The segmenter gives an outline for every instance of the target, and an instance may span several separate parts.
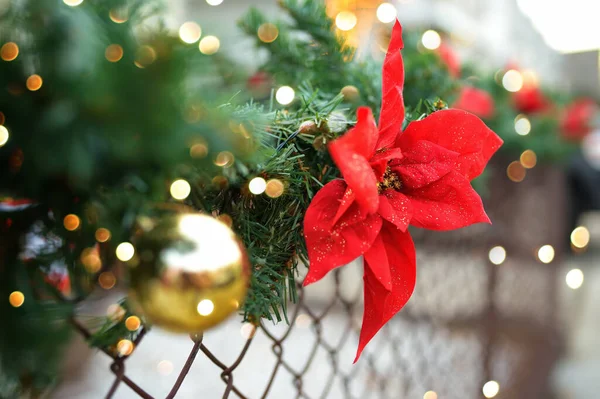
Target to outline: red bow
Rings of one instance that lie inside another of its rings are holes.
[[[453,105],[453,107],[470,112],[482,118],[488,118],[492,117],[495,111],[495,106],[493,98],[487,91],[473,87],[468,86],[464,86],[461,91],[457,100]]]
[[[503,141],[475,116],[461,110],[447,110],[435,112],[421,121],[411,123],[405,131],[401,132],[404,116],[403,92],[404,76],[403,60],[400,51],[403,47],[400,23],[396,22],[383,68],[383,101],[378,129],[369,107],[359,107],[357,126],[329,145],[329,151],[344,178],[327,183],[314,197],[305,215],[304,230],[310,263],[310,270],[304,281],[304,286],[318,281],[335,268],[346,264],[360,256],[364,255],[364,311],[362,328],[355,363],[366,345],[385,323],[405,305],[413,292],[416,276],[416,264],[414,244],[407,229],[409,225],[436,230],[454,229],[481,222],[489,223],[480,198],[470,185],[470,181],[481,173],[489,159]]]

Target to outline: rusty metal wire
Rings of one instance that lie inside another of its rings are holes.
[[[487,381],[496,380],[502,388],[496,398],[548,398],[548,377],[558,353],[560,341],[556,326],[556,261],[550,265],[542,264],[535,259],[535,249],[544,244],[553,244],[560,256],[561,238],[560,223],[549,224],[543,219],[562,211],[560,173],[539,167],[522,185],[507,182],[502,173],[495,177],[488,206],[495,227],[476,226],[453,233],[413,232],[417,245],[419,277],[413,298],[402,312],[388,323],[368,347],[358,364],[352,365],[362,314],[362,293],[359,264],[340,269],[319,284],[318,292],[303,288],[298,277],[299,301],[290,310],[290,325],[274,326],[264,322],[257,326],[246,326],[246,335],[230,345],[240,345],[240,353],[233,361],[220,358],[217,347],[209,348],[200,335],[192,337],[190,353],[166,399],[175,398],[199,353],[218,370],[223,383],[222,398],[258,399],[269,398],[338,399],[379,399],[422,398],[426,391],[435,391],[442,399],[482,398],[482,387]],[[118,387],[123,383],[142,398],[156,398],[126,375],[127,358],[104,352],[112,358],[111,370],[115,378],[106,395],[107,399],[114,397]],[[254,381],[252,389],[239,382],[244,362],[252,356],[264,357],[265,381]],[[494,245],[503,245],[507,250],[508,258],[502,265],[494,265],[488,259],[488,249]],[[73,322],[86,339],[91,335],[81,324]],[[140,346],[145,335],[142,330],[134,344]],[[249,354],[256,345],[261,352]],[[271,353],[264,353],[265,344]]]

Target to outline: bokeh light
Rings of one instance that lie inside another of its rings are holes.
[[[555,255],[555,251],[553,247],[550,245],[545,245],[541,247],[540,247],[538,251],[538,259],[543,263],[547,264],[551,263],[554,259]]]
[[[357,17],[353,12],[349,11],[342,11],[337,14],[335,21],[337,28],[343,31],[348,31],[352,29],[356,26],[357,22]]]
[[[271,23],[265,23],[260,25],[257,31],[258,36],[261,41],[266,43],[270,43],[276,40],[279,34],[278,27]]]
[[[120,24],[125,23],[128,19],[128,12],[126,8],[114,8],[116,9],[111,9],[109,12],[109,18],[115,23]]]
[[[63,220],[63,224],[66,230],[70,231],[74,231],[78,229],[80,226],[80,219],[77,215],[71,214],[65,216]]]
[[[438,399],[438,396],[436,392],[432,391],[429,391],[424,394],[423,399]]]
[[[384,2],[378,6],[376,13],[378,20],[383,23],[388,23],[392,22],[396,19],[397,15],[397,11],[395,6],[390,3]]]
[[[590,240],[590,233],[587,228],[583,226],[579,226],[574,229],[570,235],[570,239],[573,246],[580,249],[585,248],[589,244]]]
[[[207,3],[212,6],[217,6],[223,3],[223,0],[206,0]]]
[[[114,287],[116,283],[116,276],[111,272],[109,271],[101,273],[98,277],[98,283],[100,287],[106,290],[108,290]]]
[[[210,35],[205,37],[201,40],[199,44],[199,48],[200,52],[206,55],[210,55],[214,54],[218,51],[220,47],[220,43],[219,39],[215,36]]]
[[[10,305],[16,308],[22,306],[25,300],[25,297],[23,293],[19,291],[13,291],[9,296],[9,301]]]
[[[213,312],[214,308],[214,304],[211,300],[207,299],[203,299],[205,300],[202,300],[198,303],[197,308],[198,313],[202,316],[207,316],[211,314]]]
[[[119,304],[115,303],[108,306],[107,309],[106,314],[109,319],[114,322],[118,322],[122,320],[126,313],[124,308]]]
[[[96,273],[100,270],[102,266],[102,262],[100,258],[99,253],[96,247],[89,247],[91,248],[86,248],[81,252],[80,259],[83,265],[88,272],[92,273]]]
[[[488,255],[489,257],[490,262],[496,265],[500,265],[501,264],[505,261],[506,257],[506,250],[501,246],[496,246],[491,249],[490,250]]]
[[[537,162],[537,157],[534,151],[530,150],[526,150],[521,154],[520,158],[520,162],[525,168],[530,169],[536,166]]]
[[[119,260],[124,262],[128,261],[132,259],[135,253],[135,249],[133,245],[131,243],[127,242],[121,242],[117,247],[115,251],[116,255]]]
[[[344,97],[345,101],[355,101],[359,99],[360,93],[358,88],[352,85],[348,85],[344,87],[343,87],[340,92]],[[312,122],[310,121],[305,121],[308,122]]]
[[[156,60],[157,56],[156,52],[153,47],[147,45],[143,45],[137,50],[136,54],[135,65],[141,68],[144,68],[151,64]]]
[[[208,146],[204,143],[196,143],[190,147],[190,155],[192,158],[199,159],[206,157],[208,153]]]
[[[123,339],[118,342],[117,346],[117,350],[120,356],[128,356],[132,353],[134,349],[134,345],[132,341],[125,339]]]
[[[161,360],[157,365],[157,370],[161,375],[166,376],[171,374],[174,368],[173,364],[171,361],[165,360]]]
[[[95,233],[95,237],[98,242],[104,242],[108,241],[111,237],[111,234],[109,230],[105,228],[98,228]]]
[[[83,0],[63,0],[64,4],[68,5],[69,6],[74,7],[79,5],[83,3]]]
[[[0,58],[5,61],[12,61],[16,59],[18,57],[19,53],[19,48],[17,44],[13,42],[8,42],[3,45],[0,49]]]
[[[190,195],[191,191],[191,186],[187,181],[182,179],[178,179],[173,182],[170,187],[170,193],[173,198],[177,200],[184,200]]]
[[[231,167],[233,164],[235,159],[234,154],[228,151],[223,151],[218,153],[214,161],[215,165],[222,167]]]
[[[497,396],[500,390],[500,386],[498,382],[494,381],[489,381],[484,384],[482,391],[485,397],[489,399],[489,398],[493,398]]]
[[[26,86],[28,90],[32,91],[36,91],[40,89],[42,87],[43,83],[43,79],[39,75],[35,74],[30,76],[29,76],[27,80],[26,81]]]
[[[1,125],[0,126],[0,147],[4,146],[8,141],[10,136],[8,129],[5,126]]]
[[[201,27],[197,23],[190,21],[184,23],[180,26],[179,33],[180,38],[183,42],[191,44],[196,42],[200,39],[201,35]]]
[[[523,136],[529,134],[531,130],[531,123],[529,119],[525,116],[524,115],[520,115],[516,117],[515,122],[515,129],[516,133]]]
[[[505,89],[510,92],[518,92],[523,86],[523,78],[520,72],[516,70],[508,70],[504,75],[502,79],[502,84]]]
[[[241,336],[246,340],[251,338],[255,335],[256,328],[253,324],[249,323],[244,323],[241,328],[240,331]]]
[[[284,184],[281,180],[277,179],[270,179],[266,184],[266,190],[265,188],[266,195],[270,197],[271,198],[277,198],[281,196],[284,192]]]
[[[421,40],[424,47],[430,50],[434,50],[440,47],[441,43],[441,38],[438,32],[434,30],[427,30],[427,31],[423,33],[422,38]]]
[[[575,290],[575,289],[579,289],[583,284],[584,280],[584,275],[581,269],[571,269],[566,275],[565,280],[568,287]]]
[[[294,89],[289,86],[282,86],[277,90],[276,94],[276,98],[277,102],[283,105],[287,105],[289,104],[293,101],[295,97],[295,93]]]
[[[259,195],[266,191],[267,184],[264,178],[260,177],[254,177],[249,183],[249,189],[252,194]]]
[[[507,168],[507,175],[510,180],[514,182],[521,182],[525,179],[527,171],[519,161],[513,161],[515,162],[511,162]]]
[[[125,324],[126,328],[130,331],[136,331],[140,328],[141,324],[141,322],[140,318],[134,315],[135,316],[131,316],[126,319]]]
[[[105,58],[110,62],[115,63],[121,60],[124,54],[123,49],[120,45],[116,44],[111,44],[106,48],[105,53]]]

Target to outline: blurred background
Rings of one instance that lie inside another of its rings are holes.
[[[356,337],[350,332],[361,323],[361,261],[300,292],[300,302],[287,310],[293,324],[265,322],[259,329],[235,316],[205,334],[202,349],[177,394],[177,398],[368,398],[510,398],[573,399],[594,398],[600,391],[600,317],[600,115],[597,104],[600,97],[600,1],[586,0],[325,0],[328,15],[335,20],[336,32],[357,48],[355,60],[381,60],[385,52],[392,23],[398,17],[405,31],[407,69],[418,69],[421,55],[438,59],[445,78],[439,85],[432,84],[447,103],[477,114],[506,141],[503,150],[493,159],[484,178],[475,183],[494,224],[492,228],[475,226],[453,233],[426,234],[415,230],[419,270],[416,292],[406,307],[370,345],[371,351],[356,366],[352,366]],[[164,27],[186,39],[182,24],[193,21],[201,26],[202,37],[214,37],[210,43],[236,72],[250,75],[247,87],[290,85],[297,93],[301,90],[292,73],[276,74],[270,50],[255,46],[257,39],[238,23],[253,5],[270,21],[292,21],[276,0],[170,0]],[[110,386],[123,369],[114,369],[114,359],[85,342],[85,334],[71,337],[55,383],[44,395],[51,398],[102,398],[109,392],[116,398],[145,397],[123,383]],[[155,328],[127,361],[127,376],[156,398],[168,396],[190,351],[190,338]],[[114,290],[97,289],[77,307],[81,314],[103,314],[124,296],[125,288],[117,284]],[[407,73],[407,91],[441,75],[437,68],[422,75]],[[265,44],[277,40],[277,27],[274,32],[257,31],[258,39]],[[299,264],[296,282],[301,282],[307,268]],[[288,103],[275,91],[279,104]],[[276,77],[277,85],[271,85],[269,75]]]

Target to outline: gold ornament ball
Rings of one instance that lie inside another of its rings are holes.
[[[200,333],[220,323],[239,308],[246,296],[250,274],[250,264],[245,248],[233,231],[226,225],[213,217],[197,213],[182,212],[166,214],[143,226],[133,240],[136,251],[136,261],[129,264],[130,288],[130,298],[137,310],[143,314],[150,323],[174,332],[187,333]]]

